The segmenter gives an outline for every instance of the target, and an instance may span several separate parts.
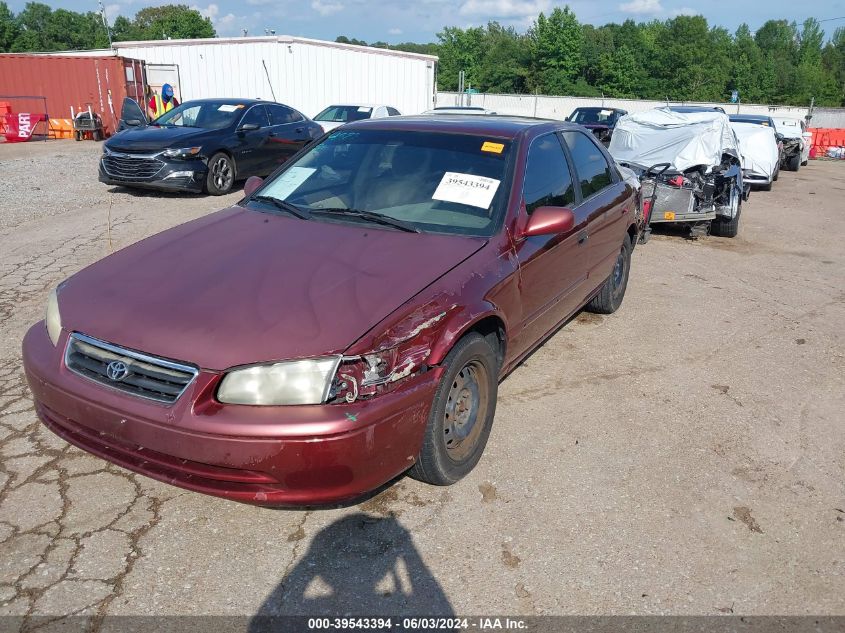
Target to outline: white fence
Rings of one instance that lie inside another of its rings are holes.
[[[526,116],[562,120],[569,116],[578,106],[597,106],[621,108],[630,112],[637,112],[667,105],[666,101],[659,101],[605,98],[548,96],[540,95],[474,94],[463,96],[463,105],[481,106],[501,114]],[[810,108],[804,107],[774,106],[751,104],[704,103],[697,102],[667,102],[671,105],[689,105],[720,106],[729,114],[738,113],[805,118]],[[811,125],[815,127],[845,128],[845,109],[816,110]],[[462,94],[453,92],[437,92],[437,106],[460,105]]]

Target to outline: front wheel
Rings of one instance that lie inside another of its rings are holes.
[[[799,170],[801,162],[801,158],[800,154],[796,154],[791,156],[787,160],[786,167],[791,171],[797,172]]]
[[[741,197],[736,187],[732,187],[730,204],[733,217],[730,218],[722,216],[718,216],[711,222],[711,235],[721,237],[733,238],[738,234],[738,230],[741,213]]]
[[[227,155],[223,153],[217,153],[209,160],[208,167],[208,174],[206,180],[206,189],[209,194],[214,195],[222,195],[227,193],[231,190],[235,177],[234,165],[231,158]]]
[[[459,340],[449,353],[443,363],[445,370],[435,393],[420,453],[409,474],[413,478],[434,485],[451,485],[467,475],[479,461],[487,442],[495,413],[498,382],[498,369],[497,354],[487,339],[477,333],[470,333]]]
[[[612,314],[621,306],[626,290],[630,270],[632,246],[630,236],[626,233],[612,272],[604,282],[599,292],[586,307],[586,311],[602,314]]]

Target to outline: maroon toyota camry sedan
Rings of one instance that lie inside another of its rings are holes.
[[[49,296],[45,321],[32,326],[23,341],[24,365],[39,417],[48,428],[72,444],[126,468],[187,489],[250,503],[283,506],[330,504],[353,499],[404,472],[433,485],[453,484],[473,469],[481,456],[493,424],[498,382],[555,329],[583,307],[608,314],[616,310],[624,297],[638,225],[637,193],[621,177],[608,153],[587,130],[572,124],[530,119],[457,116],[372,119],[343,126],[304,150],[266,180],[251,178],[238,205],[162,232],[103,259],[62,282]]]

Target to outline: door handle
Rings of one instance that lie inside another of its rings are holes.
[[[589,237],[586,231],[582,231],[578,236],[578,240],[577,240],[579,245],[582,245],[586,243]]]
[[[296,128],[296,130],[294,130],[298,133],[302,133],[304,130],[304,128]]]

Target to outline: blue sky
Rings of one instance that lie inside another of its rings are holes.
[[[426,42],[435,40],[435,33],[444,26],[477,26],[493,20],[525,30],[541,10],[547,13],[556,6],[569,5],[581,21],[596,24],[620,22],[629,17],[639,21],[685,14],[701,13],[713,24],[718,24],[734,31],[741,22],[747,22],[753,30],[770,18],[802,21],[809,16],[821,19],[845,17],[845,0],[813,0],[809,2],[790,0],[651,0],[571,0],[567,2],[552,0],[416,0],[409,2],[398,0],[172,0],[195,7],[212,20],[219,35],[241,35],[244,28],[251,35],[264,34],[265,29],[275,29],[275,33],[332,40],[340,34],[369,41],[381,40],[392,43],[407,41]],[[110,20],[121,14],[130,17],[141,7],[168,3],[149,0],[103,0]],[[40,0],[55,8],[64,8],[80,11],[97,10],[97,0]],[[837,27],[845,27],[845,18],[821,24],[829,35]],[[27,0],[6,0],[13,12],[21,11]]]

